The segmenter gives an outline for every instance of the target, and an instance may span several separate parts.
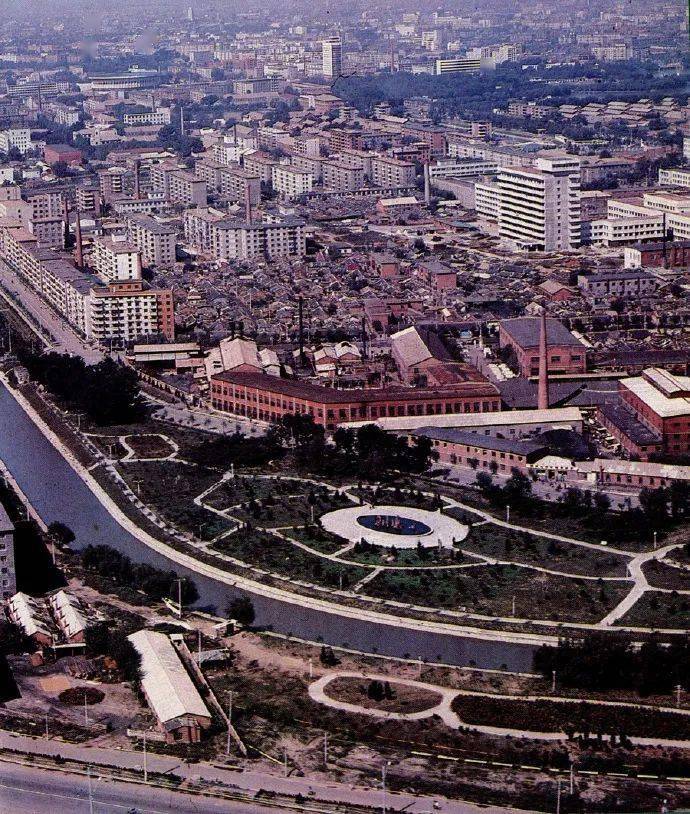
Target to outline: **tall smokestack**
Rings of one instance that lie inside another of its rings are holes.
[[[425,203],[428,207],[430,203],[431,194],[430,189],[430,178],[429,163],[425,161],[424,166],[424,193]]]
[[[180,131],[181,135],[185,136],[185,132],[184,111],[182,105],[180,105]]]
[[[134,195],[135,199],[140,199],[140,159],[134,159]]]
[[[299,359],[300,365],[303,364],[304,356],[304,326],[303,303],[303,298],[301,295],[298,301],[299,347]]]
[[[548,352],[547,329],[546,313],[542,309],[540,328],[539,357],[538,405],[538,409],[543,410],[548,409],[549,404],[548,387]]]
[[[233,123],[233,143],[235,147],[237,144],[237,122]]]
[[[82,236],[80,220],[80,212],[77,208],[76,213],[75,227],[76,239],[76,264],[78,268],[83,269],[84,265]]]
[[[63,207],[64,239],[64,246],[67,247],[70,241],[70,231],[69,210],[67,198],[63,198]]]
[[[368,338],[366,330],[366,321],[364,315],[361,320],[361,332],[363,351],[363,357],[366,359],[368,356]]]
[[[252,218],[252,213],[251,192],[248,182],[245,188],[245,218],[247,225],[251,224]]]

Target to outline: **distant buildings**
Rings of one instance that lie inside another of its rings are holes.
[[[28,128],[12,128],[0,131],[0,152],[7,153],[14,148],[23,155],[32,149],[31,132]]]

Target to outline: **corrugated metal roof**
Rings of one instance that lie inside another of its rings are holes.
[[[141,656],[142,688],[157,718],[164,724],[172,720],[189,715],[210,718],[210,713],[185,668],[169,637],[164,634],[148,630],[141,630],[128,637]]]

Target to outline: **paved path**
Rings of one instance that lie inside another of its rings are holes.
[[[455,729],[460,727],[461,721],[455,712],[451,708],[452,701],[458,694],[456,690],[441,686],[382,674],[371,674],[353,671],[340,671],[327,674],[311,684],[308,689],[310,697],[317,702],[334,709],[393,720],[420,720],[437,716],[448,726]],[[377,680],[395,685],[399,684],[432,692],[441,698],[439,703],[424,711],[405,713],[391,712],[336,700],[326,694],[325,689],[331,682],[339,678],[351,678],[371,680]]]
[[[494,736],[551,741],[568,740],[565,732],[544,732],[478,724],[464,723],[452,709],[452,702],[459,696],[476,697],[517,702],[534,702],[547,701],[578,705],[584,702],[595,706],[616,707],[640,710],[657,710],[664,713],[690,717],[690,710],[670,707],[654,707],[625,702],[575,698],[550,695],[533,695],[519,696],[450,688],[430,683],[415,681],[388,675],[350,671],[334,671],[323,676],[311,684],[308,689],[310,697],[317,702],[337,710],[393,720],[420,720],[437,715],[449,727],[455,729],[465,726],[474,731]],[[325,687],[339,677],[364,679],[403,684],[439,694],[442,698],[439,704],[427,710],[415,713],[395,713],[336,700],[325,694]],[[668,739],[649,737],[631,737],[630,742],[639,745],[659,745],[669,748],[690,749],[690,740]]]

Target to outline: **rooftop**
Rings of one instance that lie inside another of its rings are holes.
[[[541,333],[540,318],[536,317],[520,317],[501,321],[500,326],[521,348],[538,348]],[[559,320],[548,318],[546,322],[547,328],[547,341],[550,346],[564,346],[583,347],[581,343]]]

